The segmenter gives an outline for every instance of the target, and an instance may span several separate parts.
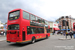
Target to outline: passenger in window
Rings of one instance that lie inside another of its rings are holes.
[[[37,35],[38,31],[37,28],[35,32]]]
[[[28,29],[27,34],[31,34],[31,31],[29,30]]]
[[[32,34],[34,34],[33,28],[32,30],[31,28]]]

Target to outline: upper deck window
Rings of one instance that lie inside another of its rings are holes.
[[[38,22],[41,23],[41,18],[38,18]]]
[[[45,20],[43,19],[42,18],[42,23],[45,24]]]
[[[44,23],[48,25],[48,21],[44,21],[46,22]]]
[[[34,21],[35,21],[35,16],[31,14],[31,20]]]
[[[18,19],[20,15],[19,16],[20,12],[18,9],[18,11],[14,11],[9,13],[9,20],[13,20]]]
[[[36,18],[36,22],[42,23],[41,22],[41,18],[37,17]]]
[[[28,19],[29,21],[29,13],[28,13],[24,11],[23,12],[23,17],[24,19]]]

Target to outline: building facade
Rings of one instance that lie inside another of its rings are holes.
[[[73,24],[75,21],[75,19],[70,16],[63,16],[56,20],[57,23],[60,23],[58,24],[60,29],[67,29],[68,31],[68,29],[73,31]]]
[[[50,32],[53,32],[53,22],[51,21],[49,21],[50,28]]]
[[[50,27],[50,32],[52,32],[60,30],[58,26],[58,24],[59,23],[50,21],[49,23]]]

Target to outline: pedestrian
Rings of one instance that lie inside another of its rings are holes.
[[[1,36],[1,32],[0,30],[0,34]]]
[[[71,38],[72,40],[72,34],[71,30],[69,34]]]
[[[67,40],[68,32],[65,32],[66,34],[66,38]]]
[[[61,32],[61,36],[63,34],[62,30]]]
[[[61,35],[64,35],[63,38],[65,38],[65,32],[64,30]]]
[[[59,33],[57,32],[59,31],[55,31],[55,34]]]
[[[75,30],[73,33],[74,38],[75,40]]]
[[[55,31],[53,31],[53,36],[55,33]]]

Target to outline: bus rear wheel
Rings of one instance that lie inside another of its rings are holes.
[[[35,38],[32,38],[32,42],[31,40],[32,44],[35,43]]]

